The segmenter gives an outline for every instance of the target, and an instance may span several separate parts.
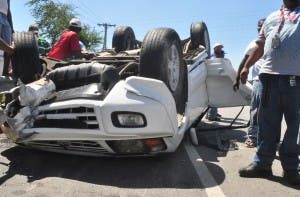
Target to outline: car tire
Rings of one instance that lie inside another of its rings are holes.
[[[115,50],[117,52],[129,50],[135,49],[136,47],[136,41],[134,32],[132,28],[128,26],[120,26],[115,29],[112,40],[112,46]]]
[[[141,76],[146,77],[157,79],[161,80],[167,85],[171,92],[175,100],[176,104],[177,112],[183,114],[185,108],[185,104],[187,97],[187,69],[185,65],[183,60],[182,53],[181,41],[177,33],[173,29],[167,28],[158,28],[148,32],[143,41],[141,50],[139,70]]]
[[[201,45],[204,46],[207,51],[207,52],[209,56],[211,55],[210,42],[208,30],[206,24],[203,22],[195,22],[197,23],[192,23],[190,29],[190,36],[191,40],[192,48],[198,48],[200,44]]]
[[[15,52],[13,56],[12,57],[12,62],[13,76],[15,79],[19,79],[25,84],[32,82],[36,80],[36,75],[37,75],[42,72],[40,71],[42,70],[40,61],[39,56],[37,41],[34,34],[30,32],[17,32],[13,34],[13,39],[15,46]]]
[[[108,65],[96,63],[95,61],[90,63],[74,65],[71,65],[55,69],[47,74],[47,77],[53,81],[56,87],[56,90],[64,90],[82,86],[87,85],[93,83],[100,83],[104,90],[107,90],[119,80],[119,76],[117,72],[114,67]]]

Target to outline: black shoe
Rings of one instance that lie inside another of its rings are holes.
[[[219,118],[223,116],[217,113],[216,117],[220,117]]]
[[[290,184],[293,185],[300,185],[300,176],[298,170],[286,170],[288,171],[284,171],[283,174],[284,179]]]
[[[221,121],[221,119],[220,118],[216,116],[217,117],[211,118],[208,117],[207,119],[210,121]]]
[[[241,177],[258,178],[264,178],[269,177],[273,175],[271,168],[264,168],[257,165],[253,163],[252,163],[246,167],[242,168],[239,170],[239,174]]]

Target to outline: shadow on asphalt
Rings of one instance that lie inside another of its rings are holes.
[[[145,158],[102,158],[78,156],[60,154],[31,150],[26,149],[19,147],[10,148],[2,152],[1,155],[10,161],[7,172],[0,179],[0,185],[1,185],[16,175],[21,175],[26,176],[29,182],[31,182],[49,177],[58,177],[90,183],[94,184],[111,186],[123,188],[173,188],[184,189],[203,188],[203,187],[186,152],[182,144],[176,152],[172,154],[155,157]],[[225,180],[225,173],[223,169],[212,163],[206,162],[206,165],[218,172],[217,186]],[[213,187],[217,185],[212,185],[208,187]]]
[[[278,176],[273,176],[268,179],[271,181],[276,182],[281,184],[287,187],[289,187],[295,189],[300,190],[300,186],[298,185],[299,186],[294,186],[287,183],[283,178],[284,177]]]

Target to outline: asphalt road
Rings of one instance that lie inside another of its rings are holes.
[[[300,196],[300,187],[292,187],[284,182],[281,176],[282,171],[278,159],[274,163],[273,170],[275,176],[268,180],[255,178],[249,179],[239,177],[237,172],[239,168],[249,164],[256,149],[246,148],[243,144],[246,129],[203,132],[198,130],[200,129],[216,127],[229,124],[232,119],[238,111],[238,108],[221,109],[222,123],[210,122],[202,122],[199,126],[197,133],[201,144],[197,146],[192,145],[188,134],[176,153],[157,157],[145,158],[102,158],[75,156],[29,150],[18,147],[7,141],[4,135],[0,134],[0,196],[73,196],[102,196],[106,197],[125,196],[131,197],[148,196],[156,197],[161,196],[183,197],[204,196],[239,196],[248,197],[255,196]],[[220,135],[224,141],[229,143],[224,145],[230,145],[228,151],[217,151],[214,143],[215,135]],[[247,122],[249,110],[245,109],[237,123],[243,124]]]

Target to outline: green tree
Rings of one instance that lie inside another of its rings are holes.
[[[60,3],[56,3],[52,0],[30,0],[26,3],[31,9],[31,13],[39,27],[41,34],[45,36],[49,39],[53,45],[59,37],[63,30],[64,30],[68,27],[69,21],[73,18],[77,16],[74,11],[75,9],[73,5],[69,4]],[[101,43],[101,38],[99,34],[96,30],[91,28],[87,25],[83,25],[82,31],[79,36],[81,40],[86,46],[87,48],[94,49]]]

